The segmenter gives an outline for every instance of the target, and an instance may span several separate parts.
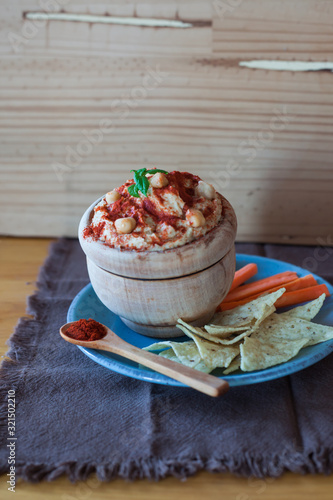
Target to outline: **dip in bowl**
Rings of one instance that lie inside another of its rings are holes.
[[[229,202],[211,186],[196,176],[186,172],[170,172],[143,169],[134,172],[134,178],[94,202],[83,215],[79,228],[79,240],[87,258],[88,273],[95,292],[104,305],[117,315],[134,331],[150,336],[167,338],[181,336],[182,332],[175,326],[178,318],[197,326],[202,326],[210,320],[217,306],[227,294],[232,282],[235,270],[235,250],[234,245],[237,224],[235,214]]]

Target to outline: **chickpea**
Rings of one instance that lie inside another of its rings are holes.
[[[108,192],[105,197],[107,203],[110,204],[111,204],[120,199],[121,197],[120,193],[114,190],[109,192]]]
[[[166,176],[162,173],[155,173],[150,180],[151,187],[158,188],[166,187],[169,183],[169,182]]]
[[[204,197],[209,200],[211,200],[215,198],[216,196],[216,192],[213,186],[203,181],[199,181],[197,188],[197,194],[200,196]]]
[[[127,218],[120,218],[115,221],[115,227],[118,234],[128,234],[132,232],[135,229],[136,225],[136,221],[134,218],[130,217],[125,217]]]
[[[196,209],[188,209],[186,213],[186,218],[190,225],[194,227],[200,227],[204,225],[205,225],[205,218],[201,211]]]

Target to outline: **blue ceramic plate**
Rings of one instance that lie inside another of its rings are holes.
[[[67,317],[68,322],[75,321],[81,318],[92,318],[106,325],[119,336],[131,344],[142,348],[162,339],[148,337],[138,334],[126,327],[119,317],[106,308],[99,300],[90,283],[75,297],[69,309]],[[257,383],[279,378],[301,370],[317,362],[333,352],[333,339],[320,344],[303,348],[296,357],[289,361],[264,370],[245,373],[239,371],[227,376],[222,376],[222,369],[214,370],[213,374],[228,381],[231,386],[236,386]],[[164,385],[183,386],[183,384],[163,375],[141,367],[136,363],[108,352],[79,347],[82,352],[96,362],[108,369],[133,378]],[[237,269],[251,262],[257,263],[259,272],[254,279],[259,279],[288,270],[294,271],[300,276],[307,275],[308,271],[285,262],[256,256],[240,254],[237,257]],[[314,322],[333,326],[333,296],[325,299],[324,305],[316,317]],[[331,294],[333,294],[333,287],[320,277],[314,275],[318,282],[326,284]],[[173,340],[181,342],[189,339],[185,336]]]

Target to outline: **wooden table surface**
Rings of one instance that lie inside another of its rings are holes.
[[[32,484],[19,481],[16,486],[16,498],[25,500],[54,499],[66,500],[113,499],[123,499],[152,500],[157,498],[164,500],[172,498],[184,500],[188,499],[195,500],[203,497],[215,500],[252,500],[260,499],[273,500],[284,498],[289,500],[312,499],[315,495],[322,500],[332,499],[333,476],[302,476],[288,473],[277,479],[260,480],[235,477],[229,474],[221,474],[199,473],[194,477],[182,482],[174,478],[168,478],[158,482],[151,482],[147,480],[141,480],[130,483],[120,480],[102,484],[93,476],[84,482],[72,485],[65,476],[51,483]],[[26,297],[33,292],[38,269],[47,255],[50,239],[0,238],[0,274],[1,278],[0,297],[2,310],[0,326],[0,346],[2,358],[7,350],[6,341],[10,336],[19,317],[25,314]],[[1,499],[10,498],[11,493],[7,491],[6,476],[1,476],[0,495]]]

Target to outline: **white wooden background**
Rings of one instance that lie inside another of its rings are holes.
[[[129,170],[143,166],[187,170],[200,175],[219,189],[235,207],[239,222],[238,241],[333,244],[333,72],[333,2],[329,0],[187,0],[103,1],[53,0],[0,0],[1,11],[0,30],[0,142],[0,233],[15,235],[75,236],[80,215],[93,200],[130,177]],[[102,23],[107,15],[127,18],[177,20],[192,26],[185,28],[128,26]],[[31,21],[31,12],[60,12],[101,16],[93,21]],[[274,70],[277,61],[290,61],[293,69]],[[257,65],[264,60],[264,69],[249,69],[246,65]],[[320,63],[315,71],[307,71],[312,63]],[[298,62],[308,63],[302,69]]]

